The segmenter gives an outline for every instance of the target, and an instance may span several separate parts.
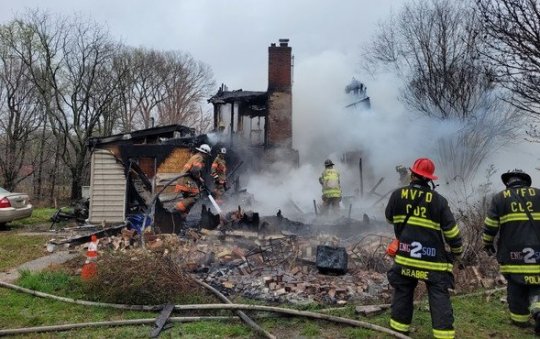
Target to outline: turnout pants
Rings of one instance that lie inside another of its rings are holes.
[[[540,312],[540,285],[530,285],[524,284],[521,275],[505,275],[507,282],[507,300],[509,308],[511,321],[518,325],[528,325],[529,319],[531,315],[534,316]]]
[[[454,338],[455,333],[453,326],[453,311],[448,290],[453,284],[453,275],[449,272],[437,272],[429,271],[429,279],[424,281],[427,287],[432,324],[433,334],[434,338]],[[394,330],[407,333],[409,331],[413,313],[413,303],[414,291],[418,283],[418,279],[407,276],[401,274],[402,267],[395,264],[388,273],[388,278],[391,285],[394,289],[391,310],[390,327]]]
[[[327,197],[323,196],[322,199],[323,203],[324,213],[330,213],[335,214],[339,213],[341,198],[342,197]]]

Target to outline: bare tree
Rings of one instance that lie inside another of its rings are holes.
[[[25,158],[29,159],[37,170],[34,180],[37,195],[41,196],[43,178],[50,174],[51,198],[56,186],[65,185],[65,179],[70,180],[70,193],[72,200],[80,196],[81,185],[88,179],[89,155],[87,140],[92,137],[150,127],[154,118],[161,124],[181,123],[205,130],[209,124],[209,114],[200,109],[200,105],[213,85],[211,70],[207,65],[196,61],[188,54],[177,52],[164,52],[139,48],[129,48],[114,42],[105,30],[95,23],[76,17],[69,18],[51,15],[38,11],[29,11],[26,15],[0,27],[0,127],[1,134],[0,139],[0,169],[9,188],[22,179],[20,169],[25,163]],[[33,150],[31,157],[24,153],[28,149]],[[49,167],[44,163],[51,160],[55,163]]]
[[[115,56],[113,61],[112,76],[118,79],[118,105],[118,120],[114,127],[118,133],[127,133],[137,128],[136,116],[138,111],[138,103],[135,97],[134,88],[135,68],[132,50],[123,47]]]
[[[89,162],[86,142],[89,137],[99,133],[99,122],[106,113],[111,113],[110,106],[113,96],[118,94],[115,90],[116,83],[106,80],[107,74],[111,72],[112,57],[116,48],[109,38],[107,33],[94,23],[75,18],[70,21],[64,18],[53,17],[34,11],[25,18],[15,21],[27,33],[26,44],[18,52],[25,64],[29,67],[33,81],[41,96],[52,132],[61,145],[60,158],[71,173],[71,198],[80,197],[80,187],[86,177]]]
[[[14,190],[17,184],[33,173],[34,158],[26,155],[31,152],[31,143],[34,132],[41,126],[43,116],[38,113],[40,108],[35,87],[29,74],[28,68],[10,47],[9,43],[5,44],[1,41],[11,41],[18,38],[21,33],[13,24],[0,29],[0,135],[0,150],[2,154],[0,158],[0,169],[3,180],[3,186],[9,190]],[[28,165],[27,170],[21,171],[24,165]]]
[[[477,15],[473,8],[465,0],[417,0],[405,5],[400,13],[381,25],[378,34],[367,48],[365,64],[371,69],[382,66],[397,73],[404,81],[401,99],[411,110],[423,113],[429,117],[441,120],[456,120],[462,127],[456,136],[448,137],[439,143],[438,153],[439,161],[445,168],[449,168],[449,175],[467,177],[474,174],[485,157],[513,137],[517,124],[516,110],[504,105],[503,99],[507,94],[496,85],[493,69],[480,56],[487,47],[484,41]]]
[[[489,48],[487,52],[483,54],[496,71],[497,80],[504,86],[512,91],[515,95],[509,102],[522,110],[536,115],[540,114],[540,3],[536,0],[524,0],[520,1],[512,0],[476,0],[476,9],[486,38],[485,40]]]
[[[203,114],[200,107],[201,101],[207,97],[215,85],[210,67],[202,62],[194,60],[189,54],[178,52],[168,52],[166,55],[167,65],[166,69],[171,75],[167,80],[165,84],[165,90],[166,94],[165,98],[158,108],[158,116],[161,124],[182,124],[199,128],[210,120],[209,114]]]

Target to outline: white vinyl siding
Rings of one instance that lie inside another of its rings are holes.
[[[89,216],[89,224],[103,224],[120,223],[124,222],[125,218],[126,184],[126,180],[123,166],[117,162],[115,157],[111,152],[104,150],[97,150],[92,154],[91,169],[90,205]]]

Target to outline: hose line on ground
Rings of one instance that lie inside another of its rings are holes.
[[[392,335],[397,338],[409,339],[410,337],[381,326],[361,321],[351,319],[305,311],[300,311],[291,309],[267,306],[234,304],[195,304],[193,305],[175,305],[175,310],[219,310],[223,309],[232,310],[248,310],[272,312],[330,321],[338,323],[346,324],[357,327],[361,327]],[[88,301],[62,297],[20,287],[15,285],[0,281],[0,286],[40,297],[87,306],[109,307],[119,309],[145,311],[157,311],[162,309],[163,305],[136,305],[114,304]]]
[[[248,316],[243,312],[238,309],[235,313],[250,327],[257,332],[266,338],[272,339],[276,339],[276,337],[262,328]],[[192,276],[190,277],[197,283],[210,291],[226,304],[232,304],[232,302],[224,295],[216,289],[202,281]]]
[[[156,320],[155,318],[148,318],[144,319],[133,319],[123,320],[103,321],[97,322],[77,323],[56,325],[9,329],[0,329],[0,336],[9,335],[25,334],[43,332],[51,332],[66,331],[90,327],[115,326],[143,325],[148,324],[154,324]],[[238,319],[237,317],[221,316],[200,316],[196,317],[172,317],[168,318],[168,322],[175,322],[180,323],[201,321],[224,320],[234,320]]]

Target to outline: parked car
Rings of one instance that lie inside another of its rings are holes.
[[[28,195],[24,193],[13,193],[6,190],[0,187],[0,226],[4,226],[6,222],[7,223],[19,219],[25,218],[31,216],[33,208],[34,207],[30,204],[30,200]]]

